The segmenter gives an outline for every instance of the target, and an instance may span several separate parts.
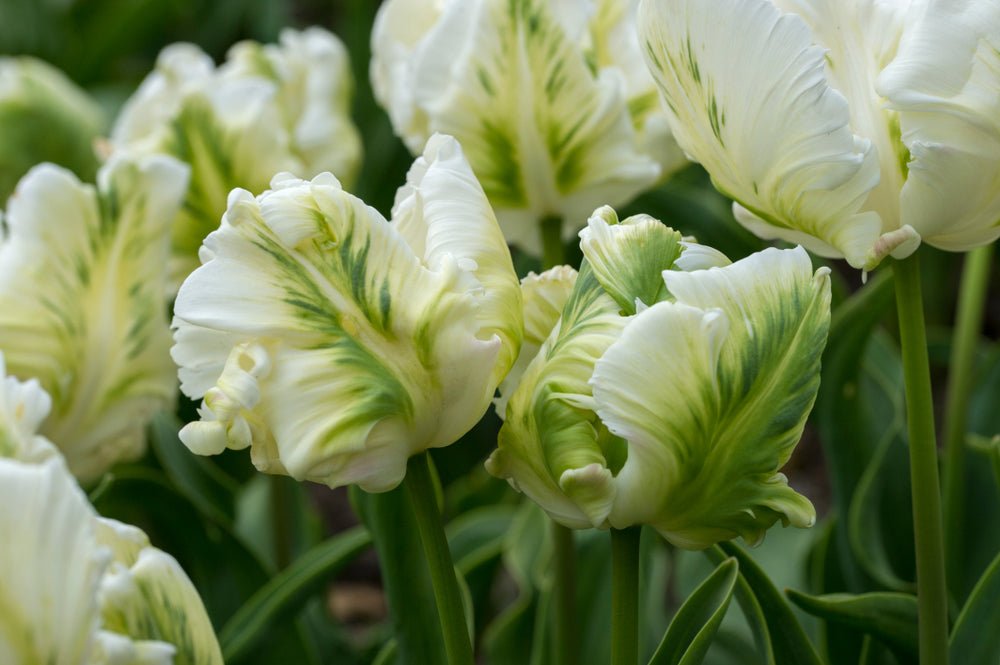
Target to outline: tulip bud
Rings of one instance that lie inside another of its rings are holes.
[[[40,60],[29,57],[0,57],[0,204],[12,193],[17,182],[33,166],[42,162],[54,162],[70,169],[86,181],[93,181],[98,163],[93,144],[104,128],[103,112],[95,101],[57,69]]]

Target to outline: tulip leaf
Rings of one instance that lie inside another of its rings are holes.
[[[350,491],[351,501],[355,511],[370,533],[379,557],[382,580],[394,635],[397,642],[396,665],[417,665],[447,662],[437,606],[428,568],[416,522],[406,489],[403,485],[385,493],[369,494],[352,485]]]
[[[768,665],[776,665],[774,650],[771,643],[766,619],[762,607],[749,583],[742,575],[738,575],[734,592],[735,596],[750,629],[756,651],[759,657]],[[726,553],[717,545],[704,551],[708,559],[718,566],[728,558]]]
[[[949,649],[951,663],[974,665],[987,665],[1000,662],[1000,632],[996,629],[1000,624],[1000,554],[998,554],[972,591],[955,624],[950,638]]]
[[[813,615],[854,627],[878,639],[892,650],[906,662],[917,654],[917,601],[914,595],[894,592],[876,592],[861,594],[831,594],[812,596],[788,589],[788,596],[801,608]]]
[[[792,663],[799,665],[822,665],[822,661],[818,655],[788,603],[775,587],[764,571],[744,549],[731,542],[720,543],[720,549],[727,555],[736,558],[739,564],[740,576],[746,580],[758,603],[766,624],[768,638],[773,654],[774,662],[779,664]]]
[[[285,617],[299,609],[310,595],[321,588],[322,584],[370,544],[372,539],[364,528],[356,527],[332,537],[298,558],[293,564],[271,579],[254,594],[230,619],[218,634],[226,662],[238,660],[268,635],[270,627]]]
[[[716,569],[688,598],[678,611],[666,632],[657,650],[650,661],[650,665],[699,665],[703,660],[728,608],[738,577],[738,565],[736,559],[730,558],[720,564]]]
[[[204,515],[214,521],[232,528],[235,519],[235,497],[239,487],[209,459],[191,453],[180,441],[177,434],[182,425],[175,415],[162,412],[153,419],[150,428],[150,444],[160,464],[171,481],[186,498]]]

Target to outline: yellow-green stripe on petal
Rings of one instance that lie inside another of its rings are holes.
[[[35,379],[51,397],[52,409],[39,431],[61,449],[72,472],[84,483],[94,480],[116,461],[139,455],[144,447],[144,426],[153,414],[174,404],[176,387],[175,369],[169,358],[170,335],[162,300],[169,226],[183,197],[188,169],[172,158],[157,155],[135,160],[118,155],[99,170],[97,187],[82,184],[71,172],[52,165],[37,166],[21,181],[7,208],[5,237],[0,242],[0,350],[4,351],[8,373],[22,380]]]
[[[675,300],[659,303],[639,313],[595,366],[592,382],[596,410],[611,432],[628,441],[628,458],[617,476],[618,499],[608,521],[617,528],[643,523],[654,525],[668,540],[682,547],[701,548],[737,536],[756,543],[775,521],[809,527],[816,516],[810,502],[790,488],[780,471],[798,440],[819,386],[819,363],[829,324],[830,283],[827,269],[814,272],[804,249],[788,250],[769,249],[726,267],[689,272],[665,271],[666,286]]]
[[[330,173],[305,182],[284,174],[273,179],[270,190],[255,198],[244,190],[233,191],[221,228],[207,238],[201,253],[204,263],[182,286],[176,304],[174,358],[180,366],[181,387],[190,397],[203,398],[200,421],[184,427],[180,438],[195,452],[209,454],[248,447],[257,469],[336,486],[355,483],[371,491],[389,490],[402,480],[409,455],[454,442],[480,418],[517,355],[523,333],[521,295],[510,258],[491,208],[454,139],[435,135],[415,163],[397,196],[392,222],[345,191]]]

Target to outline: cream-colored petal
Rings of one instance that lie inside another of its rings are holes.
[[[99,595],[103,631],[127,637],[133,651],[131,663],[159,662],[168,653],[173,656],[164,661],[176,665],[221,665],[223,661],[220,648],[203,603],[192,583],[173,557],[150,545],[147,537],[140,529],[113,520],[98,518],[96,522],[97,542],[113,551],[113,560],[102,580]]]
[[[675,302],[661,302],[639,313],[597,363],[591,381],[597,413],[612,433],[628,441],[628,458],[617,476],[618,494],[609,522],[617,528],[648,522],[678,546],[699,549],[738,535],[755,543],[776,520],[808,527],[816,515],[808,501],[790,489],[779,471],[799,438],[819,385],[819,362],[829,323],[829,280],[824,269],[814,275],[808,256],[801,248],[794,250],[766,250],[729,266],[691,272],[665,271],[664,278]]]
[[[4,533],[4,546],[0,548],[0,663],[51,663],[61,665],[78,665],[89,661],[100,619],[97,603],[98,584],[108,563],[108,552],[95,543],[93,521],[94,511],[60,458],[55,457],[37,465],[0,458],[0,533]]]
[[[531,271],[520,283],[524,306],[524,338],[520,352],[514,365],[498,388],[498,396],[494,401],[497,414],[501,419],[505,418],[507,404],[528,366],[537,354],[544,342],[557,324],[564,306],[570,296],[577,277],[577,271],[569,266],[557,266],[538,275]]]
[[[946,250],[963,251],[992,242],[1000,235],[1000,54],[1000,7],[994,3],[937,0],[926,3],[915,15],[913,28],[906,32],[896,57],[878,80],[878,88],[901,117],[903,139],[910,151],[909,175],[902,191],[902,218],[930,244]]]
[[[831,86],[825,71],[825,51],[815,44],[815,37],[801,16],[781,13],[769,0],[641,0],[639,15],[640,36],[649,67],[667,103],[676,139],[687,154],[707,168],[716,186],[762,220],[768,236],[794,240],[793,234],[810,234],[848,259],[852,266],[861,267],[887,222],[861,208],[880,179],[878,153],[868,138],[854,133],[850,108],[845,96]],[[751,228],[760,235],[762,227]]]
[[[66,454],[68,466],[84,482],[92,481],[116,461],[137,455],[143,450],[145,425],[154,413],[173,404],[176,383],[175,370],[168,356],[170,339],[162,299],[166,276],[163,270],[167,254],[167,229],[181,202],[186,181],[186,168],[165,156],[151,156],[136,161],[116,156],[101,169],[97,188],[82,184],[69,172],[50,165],[39,166],[23,179],[10,202],[6,221],[9,234],[0,245],[0,346],[5,352],[8,372],[24,381],[35,377],[52,398],[52,410],[40,431]]]
[[[615,497],[615,486],[608,475],[617,471],[622,461],[623,442],[610,434],[593,413],[591,388],[588,382],[595,362],[619,335],[629,318],[619,315],[619,306],[603,289],[588,264],[584,263],[558,323],[527,368],[507,406],[506,419],[500,431],[497,448],[486,463],[491,474],[504,478],[548,512],[556,521],[574,528],[604,526]]]
[[[12,376],[7,376],[4,355],[0,350],[0,458],[11,458],[25,462],[37,463],[58,455],[54,446],[44,437],[36,433],[51,410],[51,398],[41,387],[37,380],[33,379],[23,382]]]

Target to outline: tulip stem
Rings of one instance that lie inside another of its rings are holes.
[[[410,457],[404,482],[410,499],[431,577],[432,584],[441,624],[447,658],[449,665],[473,665],[474,659],[460,589],[446,538],[440,513],[428,453],[422,453]]]
[[[987,295],[993,255],[993,244],[978,247],[966,255],[960,288],[949,368],[949,379],[944,418],[944,438],[946,459],[944,485],[944,515],[947,574],[950,585],[954,591],[959,571],[959,550],[965,526],[964,511],[963,477],[965,465],[965,440],[969,397],[971,391],[975,353],[982,326],[984,303]]]
[[[902,350],[908,432],[918,594],[919,662],[938,665],[948,665],[948,620],[947,590],[945,577],[941,498],[931,384],[928,358],[918,255],[914,254],[894,264],[896,298]]]
[[[553,655],[552,662],[556,665],[574,665],[579,662],[578,653],[579,636],[577,632],[575,572],[576,565],[574,531],[553,521],[550,526],[554,544],[553,562],[554,574],[554,587],[553,638],[552,643]]]
[[[638,665],[638,611],[640,527],[630,527],[622,530],[610,529],[612,554],[612,617],[611,640],[611,665]]]
[[[543,268],[546,269],[561,265],[565,262],[565,250],[562,238],[562,231],[563,219],[558,216],[548,216],[540,219],[540,230],[542,241],[543,257],[542,255]]]

